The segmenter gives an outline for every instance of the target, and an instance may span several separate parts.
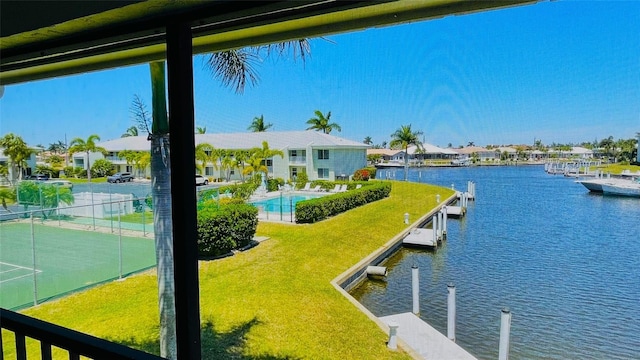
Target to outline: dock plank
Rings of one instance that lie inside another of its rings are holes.
[[[399,324],[397,336],[425,359],[450,360],[476,360],[474,356],[452,341],[414,314],[409,312],[380,317],[380,320],[386,323],[393,322]]]

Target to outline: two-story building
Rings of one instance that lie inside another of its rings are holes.
[[[215,149],[232,150],[249,150],[253,148],[261,148],[263,140],[267,142],[270,149],[283,151],[284,157],[275,156],[264,161],[270,177],[288,179],[295,179],[297,175],[303,172],[307,173],[309,180],[333,180],[347,178],[357,170],[366,166],[366,151],[369,146],[363,143],[349,140],[332,135],[314,131],[288,131],[284,132],[225,133],[213,134],[195,134],[195,144],[211,144]],[[150,176],[150,167],[143,170],[135,169],[135,164],[127,163],[125,159],[119,157],[119,153],[124,150],[139,151],[149,151],[150,144],[146,136],[120,138],[99,143],[108,152],[106,157],[99,153],[90,154],[91,163],[100,158],[105,158],[113,163],[116,171],[127,171],[143,177]],[[218,160],[213,160],[205,165],[203,175],[214,178],[227,178]],[[86,154],[79,153],[74,155],[73,165],[86,168]],[[233,168],[229,170],[229,180],[241,180],[241,169]]]

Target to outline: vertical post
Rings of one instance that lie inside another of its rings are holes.
[[[196,227],[197,223],[196,195],[192,177],[182,176],[171,176],[171,195],[173,242],[176,320],[175,325],[177,337],[176,342],[178,359],[201,359],[198,265],[198,255]],[[192,35],[190,25],[186,23],[169,24],[166,29],[169,113],[169,131],[171,139],[170,154],[171,174],[193,174],[195,167],[195,141],[193,81]]]
[[[388,348],[392,350],[397,350],[397,329],[399,328],[399,324],[394,321],[392,321],[388,323],[389,329],[389,339],[387,345]]]
[[[293,222],[293,210],[294,212],[292,199],[291,196],[289,200],[290,202],[290,222],[294,223]]]
[[[36,258],[36,247],[35,240],[34,223],[33,210],[30,214],[31,242],[32,240],[32,256],[33,278],[33,286],[34,302],[34,306],[38,304],[37,285],[37,281]]]
[[[511,318],[511,314],[509,308],[503,308],[501,314],[500,342],[499,345],[499,360],[508,360],[509,356],[509,345]]]
[[[440,194],[438,194],[437,193],[436,198],[437,203],[440,203]]]
[[[419,271],[418,266],[414,264],[412,267],[412,289],[413,309],[413,313],[417,315],[418,313],[419,315]]]
[[[113,234],[113,215],[112,217],[113,209],[112,210],[113,204],[112,199],[111,186],[109,182],[107,183],[109,194],[110,213],[110,221],[111,231]],[[119,205],[120,207],[120,203],[118,203],[118,211],[120,210]]]
[[[123,268],[122,247],[122,240],[121,225],[120,204],[118,204],[118,218],[119,238],[119,279],[122,279]]]
[[[280,203],[279,201],[280,208],[279,206],[280,214],[280,221],[284,220],[283,219],[283,194],[281,190],[280,193]]]
[[[409,213],[405,213],[404,216],[404,224],[409,224]]]
[[[443,216],[442,211],[440,211],[437,213],[438,221],[437,223],[438,227],[438,236],[441,241],[443,237],[443,225],[442,227],[443,221]]]
[[[443,226],[442,224],[443,232],[443,237],[446,238],[447,236],[447,219],[448,217],[447,208],[445,205],[441,210],[443,214],[442,221],[443,219]]]
[[[145,218],[147,205],[146,207],[146,198],[144,198],[142,204],[142,223],[143,233],[143,237],[146,236],[146,220]]]
[[[451,340],[455,342],[456,338],[455,336],[456,314],[456,291],[454,283],[449,283],[447,287],[448,291],[448,310],[447,337]]]
[[[91,195],[91,202],[92,216],[93,226],[93,230],[96,230],[95,215],[95,208],[93,192],[92,184],[93,183],[89,182]],[[91,169],[87,170],[90,171],[90,170]]]
[[[434,245],[437,245],[438,240],[437,223],[437,215],[434,215],[432,218],[432,227],[433,241]]]

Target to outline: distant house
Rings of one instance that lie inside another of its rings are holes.
[[[460,148],[455,150],[459,155],[459,159],[471,159],[475,158],[479,161],[484,162],[495,161],[496,159],[500,160],[499,154],[493,149],[487,149],[483,147],[473,146],[467,146],[469,147]]]
[[[451,160],[457,157],[458,154],[455,150],[447,148],[441,148],[437,146],[427,143],[422,143],[421,147],[414,146],[410,146],[408,150],[409,154],[411,154],[414,159],[421,162],[431,160]]]
[[[254,148],[261,148],[263,140],[267,142],[270,149],[280,150],[284,153],[284,157],[276,156],[265,161],[270,178],[296,179],[298,174],[305,172],[310,180],[333,180],[350,177],[357,170],[366,166],[366,155],[369,145],[316,131],[289,131],[287,132],[264,132],[242,133],[212,134],[195,134],[195,144],[210,143],[215,149],[234,150],[248,150]],[[141,151],[149,151],[150,144],[146,136],[120,138],[103,142],[98,145],[106,149],[108,153],[106,157],[99,153],[91,154],[91,163],[100,158],[105,158],[113,163],[116,171],[126,171],[135,173],[133,164],[127,164],[125,160],[118,157],[119,152],[124,150]],[[241,179],[241,168],[230,169],[228,174],[224,173],[219,163],[210,162],[205,166],[203,175],[213,178],[224,178],[228,175],[232,181]],[[82,163],[87,154],[74,154],[74,164]],[[150,168],[143,170],[142,176],[150,176]]]
[[[554,149],[549,151],[550,154],[554,154],[560,158],[571,158],[590,159],[594,157],[594,151],[583,147],[573,147],[569,150],[564,150]]]
[[[390,162],[394,163],[399,163],[404,161],[405,152],[403,150],[393,149],[378,149],[370,148],[366,150],[367,156],[372,155],[380,155],[381,159],[381,162],[386,163]]]

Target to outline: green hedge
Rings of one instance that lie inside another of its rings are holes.
[[[362,187],[358,189],[349,190],[348,192],[340,193],[323,197],[299,202],[296,207],[295,211],[297,223],[313,223],[374,201],[382,199],[388,196],[391,190],[391,183],[387,182],[375,182]]]
[[[231,204],[217,207],[213,206],[204,207],[198,213],[197,239],[199,254],[204,257],[213,257],[229,253],[231,250],[243,247],[249,244],[255,234],[258,221],[257,217],[258,211],[254,206],[247,204]]]

